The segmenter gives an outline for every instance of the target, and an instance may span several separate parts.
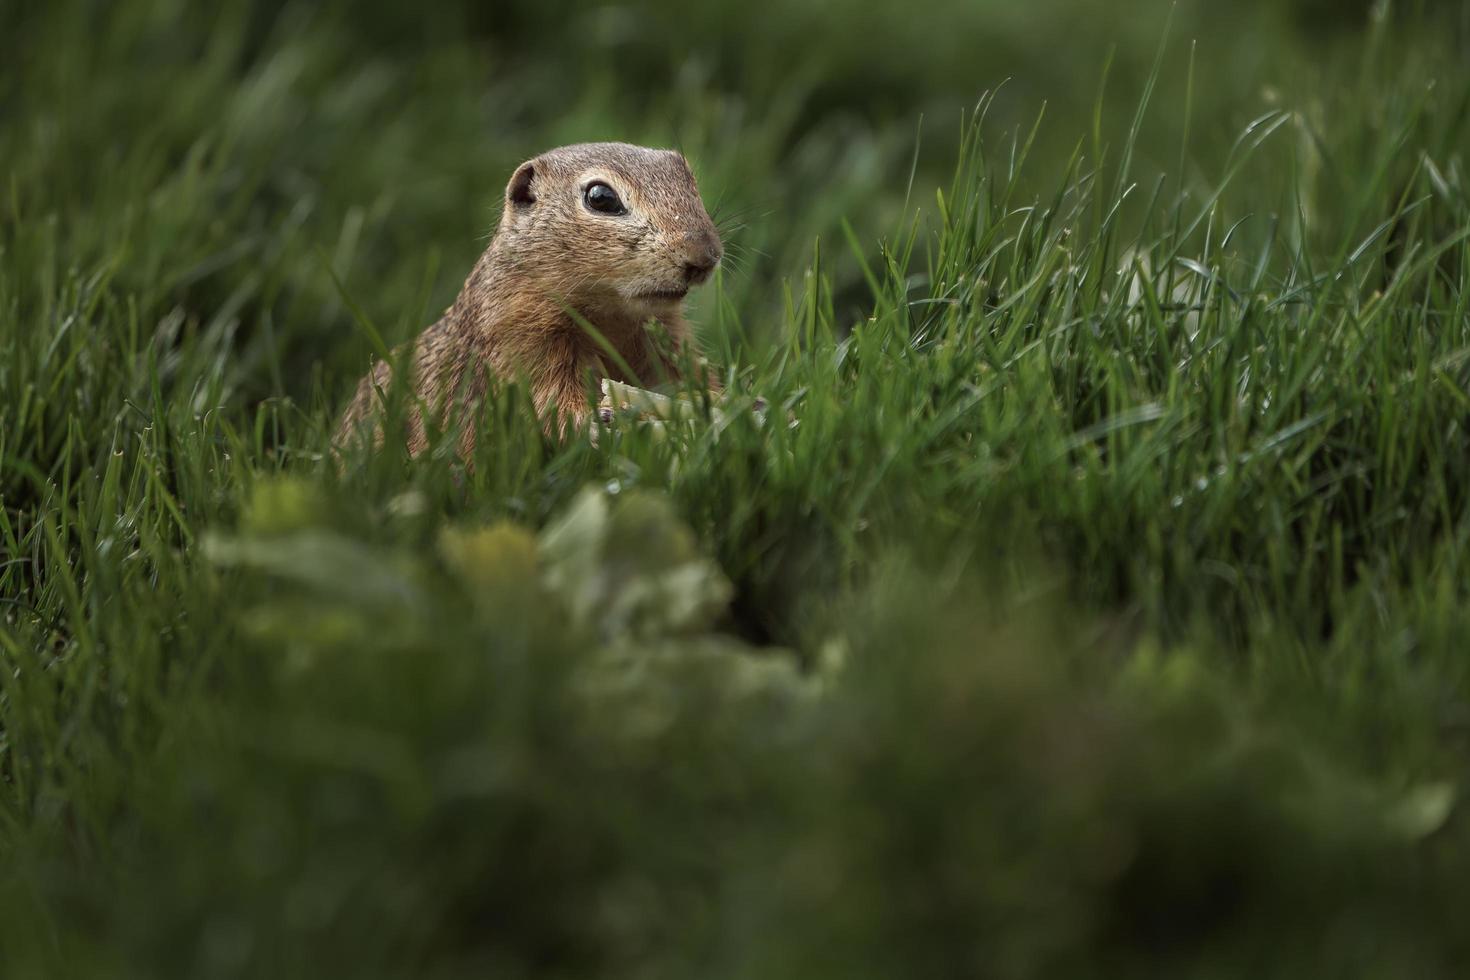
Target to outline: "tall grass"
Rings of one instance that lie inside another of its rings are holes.
[[[965,58],[914,53],[932,31],[905,17],[881,53],[839,31],[819,52],[802,8],[701,73],[697,42],[677,86],[645,93],[650,50],[606,40],[634,9],[590,12],[572,64],[605,83],[570,95],[534,57],[547,26],[528,10],[485,26],[466,7],[429,24],[306,4],[195,8],[161,2],[1,10],[23,54],[0,78],[0,156],[9,164],[0,234],[0,967],[4,976],[1012,976],[1456,975],[1465,950],[1467,626],[1464,545],[1470,530],[1470,198],[1465,169],[1470,84],[1455,12],[1375,17],[1358,33],[1307,47],[1258,10],[1236,36],[1158,48],[1161,20],[1120,23],[1117,70],[1068,81],[1087,98],[1043,111],[1000,88],[954,122],[915,124],[920,105],[954,100]],[[729,388],[723,416],[657,430],[621,422],[594,442],[551,443],[514,385],[486,411],[472,469],[444,443],[414,462],[395,450],[329,463],[330,423],[377,333],[396,342],[434,318],[481,246],[504,173],[543,144],[604,135],[683,142],[723,216],[733,258],[694,310]],[[1220,65],[1249,50],[1294,79],[1246,100]],[[1039,23],[985,7],[998,37],[1023,37]],[[742,37],[718,16],[690,16],[691,36]],[[1171,37],[1214,16],[1184,5]],[[934,24],[979,30],[940,4]]]

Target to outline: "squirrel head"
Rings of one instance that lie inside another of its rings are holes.
[[[501,259],[560,302],[582,309],[615,307],[637,315],[655,316],[679,308],[689,289],[706,281],[720,262],[724,252],[717,231],[704,206],[688,163],[678,152],[619,143],[587,143],[552,149],[520,165],[510,180],[495,244]]]

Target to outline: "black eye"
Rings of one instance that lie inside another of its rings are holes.
[[[613,215],[619,215],[625,213],[626,209],[619,195],[608,184],[601,182],[594,182],[587,187],[584,192],[584,202],[589,209],[601,213]]]

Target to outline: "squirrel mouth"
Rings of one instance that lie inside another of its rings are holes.
[[[688,287],[674,289],[645,291],[639,294],[639,298],[644,300],[673,302],[682,300],[687,296]]]

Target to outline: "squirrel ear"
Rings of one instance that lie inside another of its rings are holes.
[[[528,205],[535,202],[536,198],[532,188],[532,183],[535,176],[535,170],[534,161],[529,161],[519,167],[509,182],[506,193],[507,201],[514,205]]]

